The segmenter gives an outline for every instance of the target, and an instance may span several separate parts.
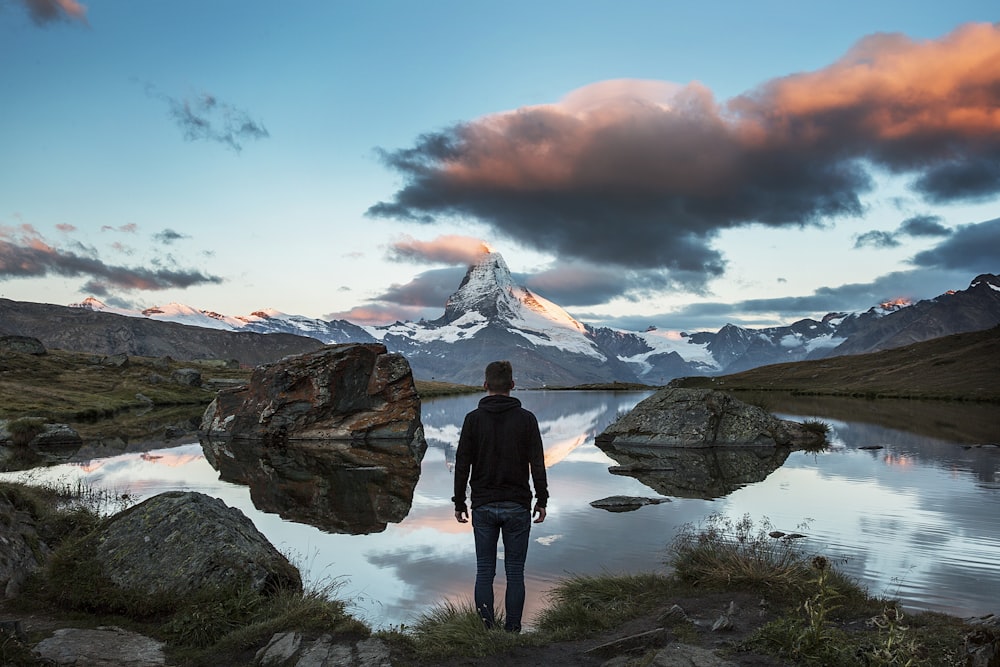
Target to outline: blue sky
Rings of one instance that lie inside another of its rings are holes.
[[[887,298],[928,298],[1000,269],[1000,34],[994,2],[687,3],[667,2],[337,2],[0,0],[0,296],[63,305],[93,295],[112,305],[142,308],[174,301],[234,316],[269,307],[293,314],[375,323],[438,316],[483,242],[503,254],[519,281],[588,323],[634,328],[717,329],[727,322],[761,327],[840,310],[863,310]]]

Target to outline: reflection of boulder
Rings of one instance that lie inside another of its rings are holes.
[[[284,519],[315,526],[326,532],[364,534],[383,531],[388,523],[401,521],[408,514],[420,472],[420,463],[426,448],[421,437],[414,439],[415,447],[403,440],[330,441],[290,442],[282,446],[253,441],[230,443],[201,440],[208,461],[219,471],[221,480],[249,485],[252,502],[259,510],[276,513]]]
[[[809,431],[798,423],[778,419],[760,408],[740,402],[728,394],[711,390],[665,388],[641,402],[628,414],[610,426],[596,438],[596,445],[621,464],[611,469],[613,473],[633,476],[663,495],[709,498],[725,495],[745,484],[762,480],[783,463],[792,449],[822,445],[824,436]]]
[[[616,446],[601,448],[620,465],[609,468],[610,472],[633,477],[658,493],[667,496],[710,499],[724,496],[745,485],[764,480],[769,474],[782,465],[791,451],[788,447],[721,447],[694,449],[658,446]]]
[[[226,481],[249,484],[255,506],[291,520],[307,523],[328,531],[359,534],[384,530],[387,522],[398,522],[408,514],[426,446],[420,421],[420,404],[408,362],[399,354],[388,354],[382,344],[334,345],[254,370],[249,386],[222,391],[206,411],[202,424],[202,445],[208,459]]]
[[[209,439],[264,439],[285,441],[327,439],[333,440],[383,438],[412,440],[420,425],[420,404],[409,365],[401,354],[388,354],[383,344],[344,344],[327,346],[317,351],[290,357],[254,370],[248,385],[220,391],[205,413],[201,429]]]

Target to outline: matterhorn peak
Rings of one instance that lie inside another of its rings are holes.
[[[468,270],[457,291],[448,298],[441,323],[450,323],[470,312],[476,311],[488,320],[510,320],[515,316],[518,300],[514,293],[516,288],[508,267],[501,254],[494,252],[484,252],[479,258],[477,262],[469,266]]]
[[[574,338],[585,334],[587,328],[571,316],[558,305],[532,292],[525,287],[516,285],[502,256],[495,252],[486,252],[476,262],[470,266],[457,292],[451,295],[446,303],[444,316],[436,321],[437,325],[451,324],[461,319],[484,320],[504,327],[539,333],[550,342],[558,339],[565,345],[564,336],[570,333]],[[590,352],[591,343],[586,341],[583,345]]]

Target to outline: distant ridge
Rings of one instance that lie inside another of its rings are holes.
[[[910,398],[979,401],[1000,403],[1000,325],[990,329],[950,335],[878,352],[832,357],[826,359],[769,365],[730,375],[715,377],[693,377],[676,379],[670,384],[685,387],[711,387],[733,391],[784,391],[806,394],[880,398]]]
[[[34,335],[50,346],[103,353],[165,354],[179,358],[235,358],[252,365],[316,347],[317,343],[383,342],[389,350],[406,355],[417,378],[478,386],[484,365],[495,359],[509,359],[516,365],[518,387],[527,388],[620,382],[662,385],[677,377],[731,374],[767,365],[877,351],[961,332],[983,330],[1000,324],[1000,278],[993,274],[978,275],[967,288],[912,304],[902,300],[891,300],[859,313],[830,313],[818,320],[805,318],[788,325],[755,329],[728,324],[717,331],[680,332],[651,327],[641,333],[583,324],[556,304],[515,283],[503,256],[490,252],[480,256],[444,305],[444,315],[434,321],[400,322],[383,326],[360,326],[345,320],[326,321],[265,309],[243,316],[231,316],[174,303],[139,311],[112,308],[91,297],[69,308],[7,301],[0,303],[0,332]],[[293,339],[232,338],[235,334],[292,335]],[[54,309],[49,317],[42,314],[45,308]]]
[[[249,366],[272,362],[291,354],[298,354],[317,349],[324,344],[314,338],[285,334],[267,334],[218,330],[95,311],[87,309],[0,299],[0,333],[36,337],[48,348],[108,355],[123,353],[131,355],[156,357],[167,356],[177,360],[215,359],[234,360]]]

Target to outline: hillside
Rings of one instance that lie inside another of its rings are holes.
[[[734,391],[784,391],[802,394],[856,397],[942,399],[1000,403],[1000,326],[980,331],[956,334],[879,352],[763,366],[739,373],[718,377],[696,377],[680,378],[671,382],[672,386],[695,387],[710,387]]]

